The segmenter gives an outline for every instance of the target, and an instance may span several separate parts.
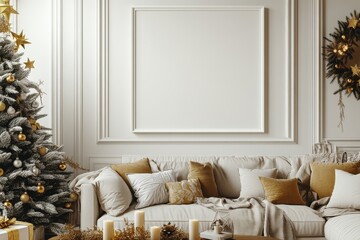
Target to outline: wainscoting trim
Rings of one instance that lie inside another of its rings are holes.
[[[54,144],[61,145],[63,144],[63,121],[62,104],[63,100],[62,98],[63,88],[62,84],[63,68],[62,59],[63,61],[62,48],[62,40],[63,36],[62,25],[62,21],[63,5],[62,0],[53,0],[52,3],[52,127],[53,131],[52,132],[53,136],[52,139]]]
[[[166,139],[166,137],[161,139],[147,139],[143,138],[139,139],[117,138],[111,137],[109,133],[109,70],[108,66],[109,60],[109,0],[97,0],[98,20],[98,37],[99,43],[97,49],[99,58],[98,81],[98,92],[99,104],[97,112],[97,143],[102,144],[109,144],[129,142],[216,142],[286,142],[293,143],[297,141],[297,101],[296,88],[297,74],[295,69],[297,49],[296,35],[297,31],[297,0],[285,0],[286,18],[286,61],[287,65],[286,69],[285,94],[286,99],[285,114],[286,116],[285,137],[261,137],[253,136],[244,138],[224,140],[220,140],[215,137],[213,138],[209,137],[204,140],[195,140],[190,138],[183,140]]]

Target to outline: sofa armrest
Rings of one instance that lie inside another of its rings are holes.
[[[85,230],[89,228],[92,228],[97,225],[97,220],[99,217],[99,205],[95,187],[93,184],[86,183],[81,185],[81,213],[80,226],[81,230]]]

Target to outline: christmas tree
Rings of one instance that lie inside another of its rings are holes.
[[[69,213],[71,212],[72,202],[77,201],[77,194],[69,192],[68,187],[72,172],[67,167],[72,161],[65,157],[60,147],[51,142],[51,135],[48,129],[40,125],[38,120],[46,116],[45,114],[40,114],[42,92],[40,88],[40,83],[36,83],[28,79],[31,70],[35,63],[28,58],[26,62],[20,62],[23,54],[20,50],[25,48],[25,44],[30,44],[23,32],[15,33],[10,30],[9,18],[11,14],[17,14],[16,10],[9,4],[9,0],[0,0],[0,209],[7,214],[9,218],[14,217],[18,220],[29,222],[37,226],[44,225],[49,232],[60,233],[64,223],[68,222]]]

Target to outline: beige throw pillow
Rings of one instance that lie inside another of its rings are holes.
[[[133,191],[131,186],[126,175],[130,173],[152,173],[148,158],[144,158],[144,159],[130,163],[125,163],[113,165],[111,165],[111,168],[117,172],[123,179],[131,190],[132,191]]]
[[[263,177],[259,177],[263,186],[265,194],[266,199],[272,203],[277,204],[301,205],[305,205],[305,203],[302,199],[300,195],[297,183],[297,179],[296,178],[292,179],[276,179]]]
[[[176,174],[172,169],[167,171],[159,172],[155,173],[135,174],[128,174],[127,176],[131,184],[138,202],[135,209],[143,208],[149,206],[163,203],[167,203],[169,200],[169,195],[165,185],[166,182],[172,182],[176,181]]]
[[[258,197],[265,198],[264,190],[260,180],[258,176],[272,178],[276,178],[277,171],[275,168],[269,169],[253,169],[239,168],[240,182],[240,197]]]
[[[198,179],[200,182],[201,187],[204,197],[217,197],[219,196],[217,186],[215,180],[212,164],[210,163],[206,163],[204,164],[196,162],[190,161],[188,179]]]
[[[199,180],[197,179],[191,179],[187,180],[184,180],[180,182],[170,182],[166,183],[166,187],[168,188],[169,192],[169,203],[172,204],[190,204],[195,202],[197,197],[203,197]]]
[[[127,210],[132,201],[132,194],[124,180],[112,169],[109,167],[107,167],[96,177],[94,181],[99,202],[102,210],[108,214],[112,216],[119,216]]]
[[[360,209],[360,174],[354,175],[341,170],[335,170],[335,182],[334,189],[327,207],[334,208],[359,209]]]
[[[310,186],[312,190],[318,194],[318,199],[331,196],[334,187],[335,181],[335,170],[337,169],[345,171],[350,173],[355,174],[359,173],[359,162],[348,162],[343,164],[333,163],[322,163],[317,162],[309,164],[311,168],[312,174],[311,172]]]

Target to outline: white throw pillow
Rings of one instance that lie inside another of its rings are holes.
[[[134,191],[138,203],[135,208],[137,209],[142,208],[153,205],[169,202],[169,195],[165,185],[168,182],[172,182],[176,181],[176,173],[172,170],[165,171],[151,174],[146,173],[140,174],[127,174],[130,183]]]
[[[240,180],[240,197],[260,197],[265,198],[265,194],[260,180],[259,177],[276,178],[277,171],[275,168],[271,169],[251,169],[239,168]]]
[[[360,209],[360,174],[355,175],[341,170],[335,170],[335,183],[331,198],[327,206],[331,208],[343,208]]]
[[[98,198],[101,208],[108,214],[112,216],[120,216],[123,212],[127,210],[132,201],[132,195],[130,189],[122,178],[118,173],[109,167],[107,167],[100,173],[98,177],[96,177],[94,181],[96,188]]]

